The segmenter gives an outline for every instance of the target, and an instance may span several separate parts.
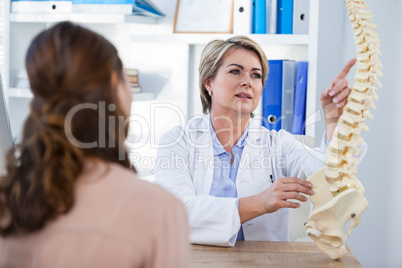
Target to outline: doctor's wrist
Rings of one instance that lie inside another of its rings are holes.
[[[243,223],[262,215],[266,213],[262,202],[262,198],[258,195],[253,195],[255,196],[252,196],[241,198],[239,200],[238,206],[241,223]]]

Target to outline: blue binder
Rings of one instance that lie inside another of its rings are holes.
[[[277,5],[277,34],[292,34],[293,32],[293,0],[278,0]]]
[[[268,60],[269,66],[269,72],[268,76],[263,92],[263,98],[262,102],[263,106],[263,126],[271,130],[277,130],[281,129],[281,123],[282,101],[282,80],[283,64],[283,60]]]
[[[143,15],[145,15],[150,14],[158,16],[163,16],[165,15],[162,11],[158,9],[156,5],[155,5],[149,0],[134,0],[136,1],[130,0],[134,3],[133,8],[133,13],[139,12],[140,13],[147,13]]]
[[[308,62],[299,62],[297,70],[297,76],[295,92],[293,120],[292,127],[292,134],[303,135],[305,134],[305,124],[306,102],[307,85],[308,71]]]
[[[266,32],[266,0],[255,0],[255,4],[254,23],[254,33],[257,34],[265,34]]]

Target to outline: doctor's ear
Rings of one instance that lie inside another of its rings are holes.
[[[212,89],[211,82],[212,82],[211,78],[207,78],[204,82],[204,85],[206,89],[207,89],[210,93]]]

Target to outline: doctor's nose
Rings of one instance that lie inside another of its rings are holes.
[[[251,79],[249,77],[245,76],[244,76],[241,81],[241,86],[244,87],[248,88],[251,87]]]

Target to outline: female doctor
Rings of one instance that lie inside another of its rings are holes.
[[[200,95],[205,116],[194,118],[184,127],[175,127],[162,137],[159,145],[155,175],[155,183],[159,184],[177,196],[187,207],[191,232],[190,237],[191,243],[225,246],[233,246],[236,240],[281,241],[288,241],[288,208],[298,208],[300,205],[288,199],[307,200],[302,194],[309,195],[313,194],[312,185],[304,179],[324,165],[325,153],[306,148],[289,133],[283,130],[278,131],[270,131],[253,123],[250,119],[259,102],[268,72],[267,58],[260,46],[252,40],[242,35],[225,40],[216,40],[209,43],[202,52],[199,69],[200,83]],[[346,76],[356,60],[351,60],[334,80],[330,88],[321,93],[320,100],[326,116],[326,141],[322,141],[322,149],[331,138],[337,122],[350,91]]]

